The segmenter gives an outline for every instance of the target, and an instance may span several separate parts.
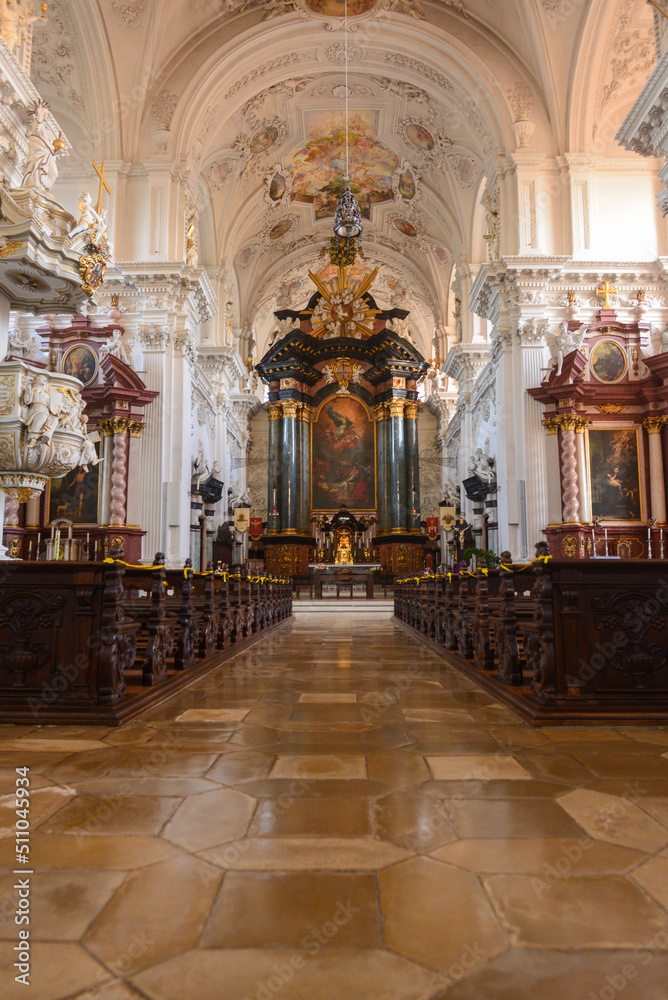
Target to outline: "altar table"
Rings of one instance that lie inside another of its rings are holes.
[[[366,583],[366,599],[374,599],[374,569],[381,569],[380,564],[351,564],[347,565],[327,564],[323,566],[319,564],[310,564],[312,579],[312,591],[315,599],[323,599],[323,583],[335,583],[337,590],[337,599],[341,589],[349,589],[351,599],[354,595],[354,583]]]

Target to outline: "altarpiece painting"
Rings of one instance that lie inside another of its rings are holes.
[[[641,520],[641,504],[638,441],[638,432],[636,428],[590,429],[588,434],[593,515],[614,520]]]
[[[314,510],[336,510],[343,504],[355,510],[375,510],[376,504],[375,448],[375,426],[364,404],[352,396],[335,396],[323,403],[312,426],[311,505]]]

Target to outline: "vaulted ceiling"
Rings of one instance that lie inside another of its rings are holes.
[[[364,266],[381,268],[374,292],[383,305],[404,291],[424,350],[428,350],[433,326],[452,324],[450,289],[456,274],[486,259],[484,189],[491,172],[522,143],[547,159],[574,152],[597,156],[627,156],[614,142],[614,133],[654,64],[653,8],[641,0],[348,0],[348,33],[344,32],[343,0],[53,0],[46,25],[35,27],[32,75],[74,145],[65,174],[82,172],[95,157],[131,173],[142,165],[168,163],[188,187],[199,222],[199,263],[220,279],[241,326],[254,326],[261,349],[270,331],[277,297],[301,304],[312,293],[306,270],[323,266],[317,256],[331,235],[332,213],[345,173],[345,106],[348,102],[350,178],[365,215]]]

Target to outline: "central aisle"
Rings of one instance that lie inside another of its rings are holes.
[[[458,674],[384,612],[341,614],[332,606],[325,613],[298,614],[260,642],[124,729],[2,727],[3,765],[28,763],[36,786],[33,798],[34,995],[46,1000],[75,997],[88,1000],[427,1000],[584,1000],[605,999],[610,980],[632,964],[638,973],[624,988],[624,1000],[664,1000],[668,969],[668,733],[657,730],[532,730]],[[2,924],[3,998],[25,995],[12,981],[13,922]],[[4,840],[2,862],[12,867],[11,841]],[[1,889],[11,893],[11,874]]]

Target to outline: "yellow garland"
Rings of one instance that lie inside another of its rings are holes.
[[[148,570],[164,569],[165,568],[164,564],[155,565],[131,564],[122,560],[107,557],[102,561],[107,564],[119,564],[129,568],[134,568]]]

